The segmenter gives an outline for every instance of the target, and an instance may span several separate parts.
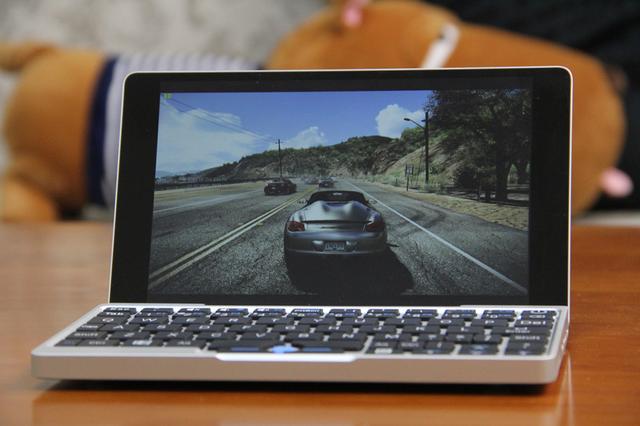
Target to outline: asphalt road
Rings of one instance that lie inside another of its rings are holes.
[[[150,266],[150,292],[170,294],[252,294],[286,295],[317,293],[344,294],[365,291],[369,294],[465,295],[477,294],[506,295],[524,295],[527,290],[527,236],[525,232],[445,209],[369,183],[339,180],[335,189],[358,190],[374,202],[373,207],[381,212],[387,224],[389,249],[381,258],[340,261],[312,261],[302,266],[308,275],[292,282],[284,262],[283,251],[283,232],[286,221],[293,212],[303,207],[301,201],[318,188],[298,182],[298,192],[292,195],[264,196],[261,183],[233,185],[187,190],[156,192]]]

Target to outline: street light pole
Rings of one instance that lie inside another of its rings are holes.
[[[425,185],[428,185],[429,181],[429,165],[428,161],[429,155],[429,122],[428,111],[425,110],[425,117],[424,122],[425,124],[423,128],[424,133],[425,145]]]
[[[279,166],[279,170],[280,178],[282,178],[282,169],[281,150],[281,142],[279,138],[278,140],[278,148]]]
[[[425,119],[422,121],[425,123],[424,126],[409,118],[406,117],[402,120],[411,122],[422,129],[423,129],[424,135],[425,168],[425,185],[428,185],[429,181],[429,136],[428,111],[425,111]]]

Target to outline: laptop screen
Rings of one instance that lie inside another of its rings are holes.
[[[527,297],[529,284],[529,191],[532,130],[532,92],[525,83],[513,87],[418,90],[347,90],[232,92],[162,91],[159,98],[156,165],[147,292],[150,299],[171,295],[272,296],[327,295],[346,298],[362,293],[379,298],[401,296],[492,296]]]

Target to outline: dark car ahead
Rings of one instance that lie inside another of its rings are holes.
[[[320,179],[318,186],[321,188],[333,188],[335,185],[334,181],[331,179],[322,179],[321,181]]]
[[[296,184],[289,179],[285,178],[278,178],[280,179],[275,179],[269,182],[265,185],[264,190],[265,195],[271,195],[290,194],[296,192],[297,188]]]
[[[387,247],[387,231],[385,222],[381,214],[371,206],[362,193],[354,191],[318,191],[311,195],[305,206],[291,215],[286,224],[284,232],[284,242],[285,258],[288,264],[294,257],[302,257],[313,258],[327,256],[375,255],[383,253]]]

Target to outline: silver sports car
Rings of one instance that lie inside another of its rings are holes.
[[[379,212],[372,208],[362,193],[353,191],[334,191],[320,191],[313,193],[303,208],[293,213],[287,221],[284,232],[284,241],[285,257],[288,262],[292,256],[310,255],[308,256],[337,255],[343,256],[354,255],[370,255],[382,253],[387,249],[387,234],[386,225],[382,216]]]

